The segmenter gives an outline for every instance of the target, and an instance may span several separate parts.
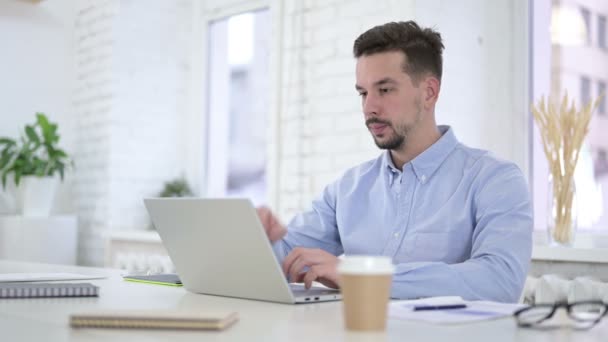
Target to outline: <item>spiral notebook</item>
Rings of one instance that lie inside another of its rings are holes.
[[[164,310],[153,309],[155,310],[122,310],[89,312],[72,314],[70,317],[70,325],[75,328],[119,328],[142,329],[168,329],[191,330],[223,330],[238,321],[238,314],[235,312],[203,312]]]
[[[0,298],[30,298],[53,297],[95,297],[99,296],[99,287],[91,284],[92,283],[0,283]]]

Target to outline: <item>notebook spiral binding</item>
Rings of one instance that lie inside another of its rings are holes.
[[[0,298],[21,298],[66,297],[95,297],[99,296],[99,287],[89,283],[6,283],[4,284],[0,284]]]

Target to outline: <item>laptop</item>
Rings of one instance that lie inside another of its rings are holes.
[[[143,200],[153,222],[185,288],[194,293],[242,298],[283,303],[308,303],[326,301],[341,300],[340,291],[323,287],[313,287],[307,290],[300,284],[289,284],[278,262],[254,207],[248,199],[225,198],[221,199],[181,198],[148,198]]]

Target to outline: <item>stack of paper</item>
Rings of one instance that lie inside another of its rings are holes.
[[[434,297],[415,300],[399,301],[391,302],[389,310],[389,317],[394,318],[408,320],[414,320],[440,324],[451,324],[466,323],[494,319],[511,316],[516,310],[525,306],[522,304],[509,304],[486,301],[465,301],[460,297],[449,296],[451,297]],[[437,307],[433,310],[415,310],[415,308],[424,307]],[[461,306],[466,307],[454,309],[441,309],[442,306],[448,307]]]
[[[99,279],[108,278],[104,275],[88,275],[68,273],[5,273],[0,275],[0,282],[27,282],[50,281],[80,280]]]

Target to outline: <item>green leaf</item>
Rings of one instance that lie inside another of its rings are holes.
[[[50,125],[49,134],[49,141],[54,143],[58,143],[60,138],[60,137],[57,133],[57,128],[58,130],[57,124],[52,124]]]
[[[0,138],[0,144],[5,144],[8,148],[8,146],[12,146],[16,144],[16,141],[13,139],[8,138],[4,137]]]
[[[39,145],[40,144],[40,140],[38,135],[32,126],[28,125],[26,125],[25,130],[26,134],[30,141],[31,141],[34,143]]]
[[[65,151],[57,149],[59,150],[53,150],[53,157],[57,159],[66,158],[67,158],[67,153],[66,155]]]
[[[14,155],[16,153],[13,151],[11,151],[11,146],[6,146],[2,151],[0,154],[3,156],[8,155],[9,157]],[[0,168],[1,170],[1,166]]]
[[[45,162],[44,162],[38,158],[35,158],[32,163],[33,169],[34,170],[33,173],[37,176],[41,177],[45,175],[46,170],[47,166]]]
[[[37,112],[39,113],[36,113],[37,120],[37,124],[40,125],[41,128],[43,132],[47,131],[50,129],[50,125],[48,120],[45,114],[41,112]]]
[[[15,179],[15,184],[18,186],[20,184],[21,176],[21,171],[20,169],[16,169],[15,172],[14,181]]]
[[[4,169],[5,167],[9,162],[11,158],[11,155],[7,153],[3,153],[2,156],[1,158],[0,156],[0,170]]]
[[[65,167],[63,163],[59,162],[58,163],[57,168],[58,168],[60,176],[60,179],[63,180],[64,178],[64,171]]]
[[[40,176],[60,174],[62,179],[68,166],[74,165],[68,154],[57,145],[60,138],[58,134],[58,125],[49,121],[45,114],[40,112],[36,114],[36,124],[25,125],[25,127],[22,134],[15,140],[5,137],[0,138],[0,175],[5,186],[7,177],[14,177],[16,184],[19,184],[22,178],[29,175]]]
[[[44,113],[37,113],[37,124],[40,126],[45,143],[50,144],[57,142],[56,134],[57,126],[56,124],[51,124],[48,120]]]
[[[18,158],[18,156],[16,153],[12,155],[11,154],[10,159],[5,166],[5,170],[8,171],[13,167],[16,162]]]

